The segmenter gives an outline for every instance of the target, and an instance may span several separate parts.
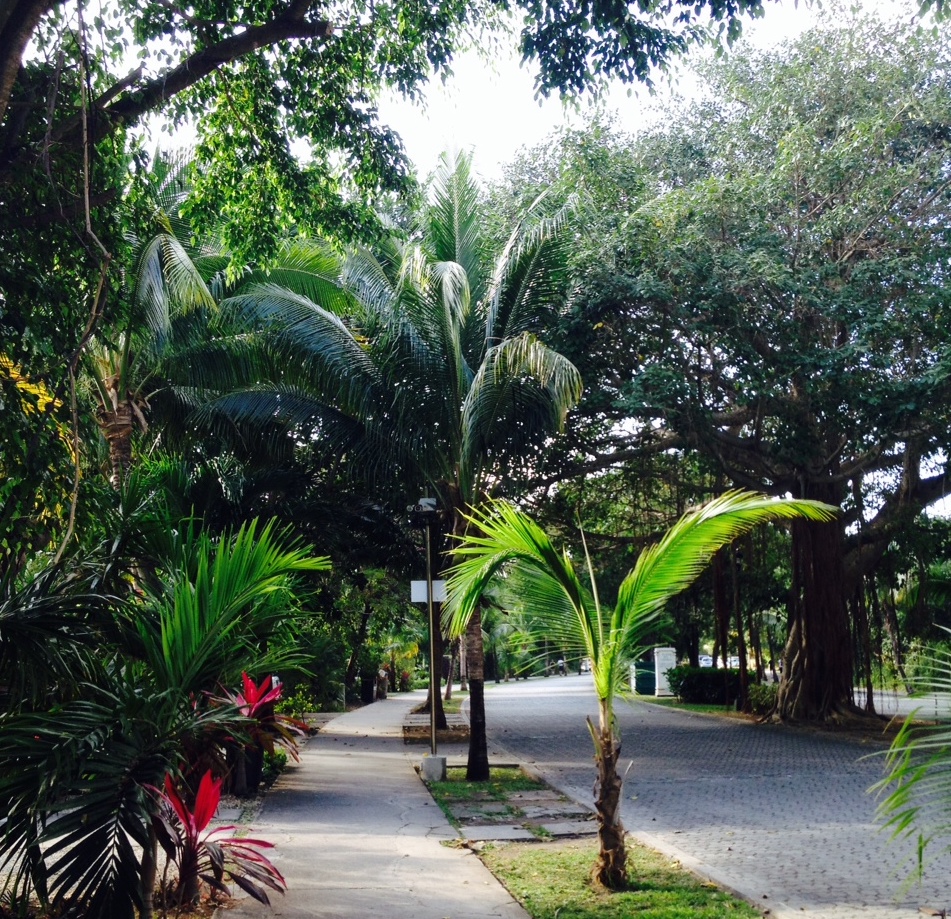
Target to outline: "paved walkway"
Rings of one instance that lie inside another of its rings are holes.
[[[277,844],[272,859],[289,883],[286,895],[271,894],[271,908],[248,899],[219,915],[224,919],[271,917],[338,919],[527,919],[527,915],[470,850],[442,845],[457,835],[419,779],[414,768],[429,747],[403,744],[401,723],[411,707],[423,700],[424,692],[397,695],[334,719],[305,744],[299,764],[291,765],[269,793],[248,834]],[[440,753],[460,757],[463,746],[440,746]]]

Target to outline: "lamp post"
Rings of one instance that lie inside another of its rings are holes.
[[[436,669],[436,649],[435,630],[438,626],[435,620],[434,607],[434,590],[432,572],[431,543],[431,527],[438,515],[437,499],[422,497],[417,504],[408,506],[411,527],[423,528],[425,535],[426,569],[426,598],[429,628],[430,716],[430,754],[435,757],[437,752],[436,726],[437,696],[439,689],[439,682]]]

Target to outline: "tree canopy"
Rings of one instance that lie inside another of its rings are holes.
[[[846,706],[852,692],[847,602],[902,524],[945,493],[951,391],[947,277],[951,191],[948,183],[951,61],[944,35],[914,25],[858,20],[815,30],[776,52],[739,54],[713,61],[702,72],[709,93],[636,142],[593,149],[589,140],[571,145],[573,185],[591,162],[611,183],[624,182],[626,200],[619,213],[600,220],[607,232],[588,246],[584,285],[565,337],[589,386],[601,379],[601,393],[562,470],[582,473],[644,452],[697,451],[736,485],[825,501],[844,508],[843,526],[793,524],[797,596],[787,675],[799,674],[811,688],[789,700],[789,714],[824,716]],[[801,662],[808,643],[816,661]]]

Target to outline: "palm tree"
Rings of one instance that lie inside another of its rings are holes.
[[[174,347],[173,336],[185,327],[191,335],[197,334],[194,321],[180,322],[181,314],[194,310],[214,311],[214,298],[187,251],[172,233],[163,231],[147,243],[136,264],[136,283],[132,299],[135,306],[126,329],[113,338],[103,334],[93,337],[87,346],[84,365],[97,406],[95,417],[108,446],[111,470],[110,479],[117,488],[132,465],[132,439],[136,430],[148,431],[149,393],[163,385],[161,367],[169,362]],[[208,324],[202,323],[198,335],[206,332]]]
[[[918,709],[909,714],[886,753],[885,776],[868,790],[880,797],[876,817],[891,834],[891,839],[915,839],[918,875],[923,871],[927,849],[937,842],[945,852],[948,848],[947,841],[951,830],[951,703],[951,647],[945,644],[929,648],[923,656],[927,675],[911,679],[911,688],[918,693],[934,693],[941,704],[936,720],[930,711],[922,723]]]
[[[599,856],[593,872],[594,879],[608,889],[622,889],[627,883],[626,854],[620,812],[622,779],[616,767],[621,748],[614,717],[613,698],[624,684],[629,663],[638,656],[649,630],[656,627],[668,600],[694,582],[717,550],[764,521],[802,517],[826,521],[834,516],[835,509],[817,502],[774,499],[735,490],[684,514],[658,543],[644,550],[621,584],[613,611],[602,607],[590,560],[587,585],[582,582],[568,553],[556,549],[545,532],[533,520],[510,505],[497,501],[469,516],[472,530],[454,550],[458,562],[450,572],[446,613],[452,635],[465,631],[487,587],[499,573],[517,577],[521,603],[530,610],[539,634],[555,641],[558,646],[590,659],[599,708],[598,725],[588,721],[598,770],[596,808],[599,824]]]
[[[186,155],[156,155],[148,175],[140,177],[149,190],[143,195],[152,210],[150,220],[155,233],[147,237],[130,236],[131,261],[123,294],[125,313],[121,324],[108,325],[89,338],[84,355],[84,368],[96,406],[95,418],[108,446],[111,484],[118,487],[132,464],[132,439],[136,430],[147,431],[150,395],[167,386],[169,367],[190,373],[189,362],[176,357],[176,352],[206,338],[216,307],[215,287],[205,277],[214,278],[228,261],[214,246],[191,247],[181,242],[190,236],[190,228],[178,215],[190,189],[187,178],[190,163]]]
[[[581,394],[581,380],[572,364],[536,337],[547,313],[563,303],[566,211],[549,218],[539,216],[540,202],[513,231],[500,255],[491,259],[479,223],[478,194],[467,155],[444,159],[416,242],[385,241],[376,252],[358,248],[339,258],[325,246],[300,240],[292,244],[267,283],[256,283],[220,306],[244,317],[250,331],[246,341],[270,362],[270,380],[209,402],[206,416],[221,419],[223,429],[259,421],[274,428],[276,419],[302,444],[322,444],[328,462],[358,477],[402,490],[403,504],[424,489],[440,499],[443,531],[462,536],[468,525],[465,512],[530,468]],[[471,781],[488,779],[484,715],[482,634],[477,612],[469,634],[471,735],[468,774]]]

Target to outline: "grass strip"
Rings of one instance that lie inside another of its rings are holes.
[[[752,907],[682,868],[679,863],[637,843],[629,843],[628,865],[632,884],[628,891],[610,893],[594,887],[589,878],[597,853],[597,840],[541,840],[537,842],[490,843],[479,847],[479,855],[490,870],[522,904],[534,919],[713,919],[754,919],[762,914]],[[465,768],[450,768],[445,782],[428,783],[429,791],[455,827],[460,825],[452,810],[488,801],[513,803],[522,791],[543,790],[549,787],[516,768],[492,768],[489,782],[465,782]]]
[[[469,782],[465,780],[466,769],[461,767],[448,768],[446,781],[427,783],[428,790],[451,824],[458,830],[461,824],[457,815],[453,812],[452,808],[487,801],[505,802],[513,795],[526,790],[537,790],[547,788],[544,784],[527,776],[521,769],[510,767],[494,767],[490,769],[490,780],[486,782]],[[518,814],[517,808],[512,808],[513,817]]]
[[[763,914],[747,903],[696,877],[668,858],[637,844],[629,845],[628,865],[632,881],[630,889],[622,892],[607,892],[593,887],[589,876],[597,854],[597,842],[573,840],[538,843],[514,843],[485,846],[480,855],[486,865],[535,919],[713,919],[755,919]]]
[[[528,790],[544,790],[546,785],[528,776],[518,767],[494,767],[490,769],[490,778],[488,782],[469,782],[465,780],[466,769],[462,767],[452,767],[447,769],[446,780],[442,782],[433,782],[428,784],[429,791],[437,801],[444,800],[448,803],[481,800],[505,801],[513,793]]]

